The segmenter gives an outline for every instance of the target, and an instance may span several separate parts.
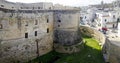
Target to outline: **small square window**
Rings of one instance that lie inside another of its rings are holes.
[[[1,5],[1,7],[4,7],[4,5]]]
[[[105,22],[107,22],[107,19],[105,19]]]
[[[48,8],[51,9],[51,7]]]
[[[28,33],[25,33],[25,38],[28,38]]]

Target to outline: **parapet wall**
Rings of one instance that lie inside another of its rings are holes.
[[[79,27],[81,32],[82,33],[87,36],[92,37],[99,41],[99,45],[102,45],[102,47],[105,42],[105,37],[103,33],[93,28],[86,26],[81,26]]]
[[[100,42],[100,44],[102,47],[103,56],[105,61],[111,63],[120,63],[120,54],[119,56],[120,50],[120,37],[116,36],[115,35],[111,33],[111,34],[107,36],[109,37],[106,37],[100,32],[94,29],[87,26],[80,26],[81,33],[82,33],[90,37],[92,37],[96,39]],[[114,36],[111,36],[112,35]]]
[[[120,54],[119,56],[120,50],[120,42],[119,44],[120,40],[115,38],[119,38],[117,37],[113,38],[106,38],[106,41],[103,47],[103,52],[104,58],[106,62],[115,63],[120,63]]]

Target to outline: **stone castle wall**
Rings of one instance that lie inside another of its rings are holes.
[[[6,63],[21,62],[25,62],[37,57],[39,54],[39,56],[45,54],[50,51],[53,50],[53,12],[46,12],[48,11],[44,12],[45,11],[37,12],[27,13],[23,11],[21,12],[17,11],[17,12],[8,11],[6,12],[2,10],[0,12],[1,17],[0,15],[0,27],[1,25],[0,32],[0,54],[1,52],[0,57],[0,63]]]
[[[48,3],[37,3],[29,4],[17,3],[13,3],[2,0],[0,2],[1,6],[0,7],[0,63],[8,63],[25,62],[42,55],[47,53],[53,50],[53,40],[55,39],[54,36],[59,36],[62,38],[56,41],[58,41],[62,43],[69,44],[73,45],[77,37],[78,26],[79,16],[79,11],[69,10],[49,10],[52,9],[52,5]],[[61,21],[60,22],[58,21],[59,19],[57,18],[60,18]],[[57,32],[56,31],[56,29],[58,34],[57,34],[53,32]],[[61,14],[61,16],[58,16],[58,14]],[[42,7],[42,8],[40,7],[41,5]],[[60,35],[62,34],[63,36]],[[69,43],[67,43],[68,41]],[[70,41],[69,40],[70,38]]]

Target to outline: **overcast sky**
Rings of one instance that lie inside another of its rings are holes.
[[[102,0],[7,0],[7,1],[16,2],[30,3],[41,2],[53,2],[53,4],[57,4],[58,3],[63,5],[76,6],[86,6],[92,4],[100,4]],[[103,0],[105,3],[109,3],[113,1],[116,1],[114,0]]]

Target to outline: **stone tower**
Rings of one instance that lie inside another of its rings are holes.
[[[101,9],[104,10],[104,1],[101,1]]]
[[[55,33],[54,31],[55,37],[55,42],[60,44],[63,45],[72,45],[76,43],[78,37],[78,33],[77,35],[79,25],[78,24],[80,20],[79,18],[79,14],[78,10],[77,12],[73,10],[68,10],[70,11],[59,11],[55,12],[54,17],[55,15],[54,29]]]
[[[77,52],[81,50],[81,48],[74,47],[74,46],[78,46],[79,45],[80,47],[81,44],[80,43],[83,43],[81,41],[83,40],[79,38],[81,37],[80,36],[78,32],[79,28],[78,30],[80,18],[79,11],[77,10],[61,10],[63,11],[59,10],[58,12],[57,10],[54,14],[54,47],[55,51],[62,53],[72,53]]]

